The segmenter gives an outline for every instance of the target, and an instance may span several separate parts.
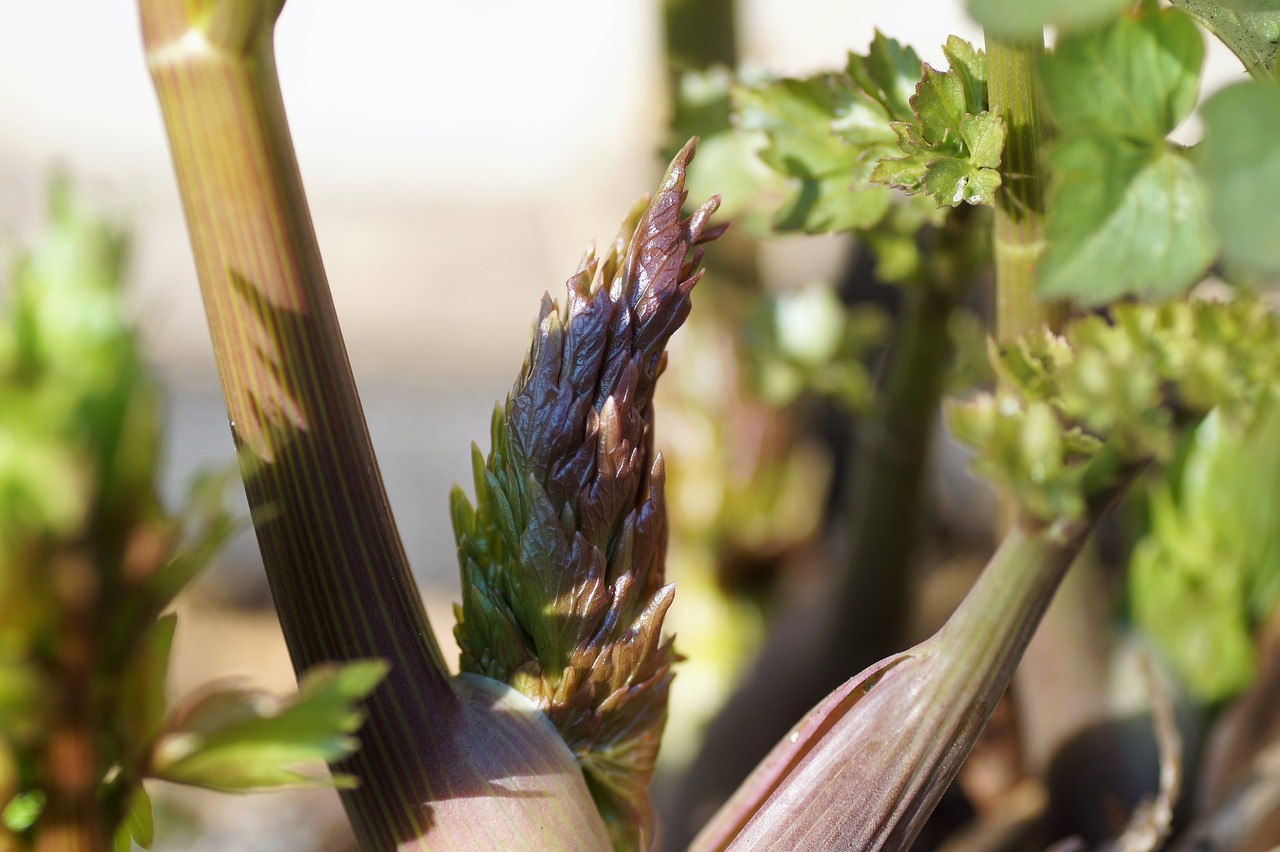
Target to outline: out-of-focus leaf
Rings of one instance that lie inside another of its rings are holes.
[[[1280,87],[1270,83],[1250,82],[1223,90],[1212,97],[1201,109],[1207,132],[1198,152],[1198,162],[1208,181],[1212,197],[1211,214],[1222,240],[1224,256],[1230,261],[1255,271],[1273,276],[1280,272],[1280,206],[1274,202],[1280,197],[1280,147],[1272,143],[1280,137]]]
[[[686,186],[692,197],[708,197],[718,194],[722,200],[720,211],[727,218],[733,220],[735,229],[744,228],[751,233],[762,236],[772,232],[771,220],[779,206],[791,191],[784,177],[764,164],[757,154],[768,142],[764,133],[737,126],[732,120],[731,93],[735,86],[753,84],[738,80],[728,68],[716,67],[703,71],[689,71],[681,74],[677,84],[672,134],[679,144],[692,137],[699,137],[699,153],[689,170]]]
[[[1280,47],[1280,0],[1171,0],[1172,5],[1179,7],[1195,17],[1236,54],[1250,74],[1257,78],[1274,78],[1278,45]]]
[[[13,796],[0,813],[0,822],[10,831],[17,833],[25,831],[33,825],[43,811],[46,803],[46,796],[41,790],[31,790]]]
[[[1193,21],[1175,10],[1145,11],[1140,16],[1123,18],[1104,28],[1061,38],[1041,65],[1042,79],[1054,123],[1062,130],[1074,133],[1089,132],[1152,142],[1163,139],[1194,107],[1199,89],[1199,75],[1204,53],[1203,40]]]
[[[382,661],[365,661],[337,666],[314,667],[302,677],[297,695],[280,704],[262,693],[245,690],[221,690],[204,696],[178,712],[153,752],[149,775],[166,780],[227,791],[303,786],[349,786],[352,780],[341,776],[330,778],[298,769],[297,764],[316,761],[335,761],[351,753],[358,745],[353,735],[364,719],[358,703],[377,686],[388,670]]]
[[[146,852],[150,851],[154,843],[154,829],[153,812],[150,797],[142,786],[138,785],[137,790],[132,799],[124,819],[116,831],[113,844],[114,852],[129,852],[135,844]]]
[[[892,195],[883,188],[868,186],[867,179],[877,157],[893,152],[894,137],[882,109],[873,101],[852,91],[845,75],[827,74],[803,80],[784,79],[760,87],[740,88],[735,92],[734,107],[741,128],[765,133],[770,143],[760,151],[760,158],[773,169],[793,179],[798,188],[774,220],[778,228],[813,232],[844,231],[867,227],[878,221],[888,208]]]
[[[1257,671],[1254,630],[1270,616],[1280,598],[1280,428],[1280,409],[1272,400],[1264,417],[1242,432],[1213,414],[1199,427],[1177,479],[1156,484],[1151,492],[1151,533],[1137,545],[1131,565],[1130,592],[1136,622],[1162,645],[1197,698],[1208,701],[1227,699],[1248,686]]]
[[[168,665],[177,619],[177,615],[171,613],[155,621],[136,648],[117,685],[116,695],[117,717],[124,748],[128,759],[135,760],[151,747],[162,731],[167,709],[166,690]]]
[[[1062,140],[1050,152],[1052,175],[1046,228],[1047,248],[1039,268],[1041,293],[1048,298],[1071,298],[1083,304],[1098,304],[1129,294],[1162,299],[1181,293],[1201,278],[1214,258],[1218,243],[1209,222],[1207,189],[1191,162],[1164,138],[1194,107],[1204,47],[1196,24],[1177,10],[1159,9],[1151,4],[1102,28],[1064,35],[1040,67],[1048,106]]]
[[[803,393],[831,398],[852,410],[862,410],[870,401],[873,383],[862,362],[862,356],[870,348],[883,342],[888,324],[883,313],[867,308],[852,310],[844,306],[830,288],[815,285],[763,302],[747,326],[748,365],[755,390],[765,400],[777,406],[789,403]]]
[[[1049,247],[1039,267],[1041,295],[1054,299],[1072,298],[1082,304],[1101,304],[1128,294],[1157,299],[1176,296],[1201,279],[1215,257],[1218,242],[1208,220],[1209,196],[1204,180],[1184,153],[1163,144],[1156,146],[1134,145],[1093,136],[1077,136],[1053,147],[1050,157],[1055,179],[1047,228]]]
[[[1132,4],[1134,0],[967,0],[968,11],[987,32],[1009,38],[1040,37],[1046,26],[1054,26],[1063,32],[1097,25],[1119,14]]]

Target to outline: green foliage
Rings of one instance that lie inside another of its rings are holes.
[[[1208,220],[1208,188],[1186,154],[1164,138],[1194,108],[1204,47],[1195,23],[1179,12],[1145,6],[1140,13],[1118,19],[1105,27],[1063,36],[1041,67],[1046,102],[1061,137],[1049,152],[1052,180],[1047,226],[1048,247],[1039,268],[1041,295],[1094,306],[1129,294],[1161,299],[1179,294],[1201,278],[1214,258],[1218,242]]]
[[[847,75],[832,73],[805,79],[783,79],[758,87],[737,89],[734,99],[734,111],[743,130],[764,132],[769,142],[759,153],[760,160],[795,183],[793,195],[778,213],[774,223],[779,230],[802,230],[813,233],[850,230],[874,225],[890,206],[891,194],[887,189],[869,186],[869,176],[877,158],[894,152],[894,138],[886,115],[877,103],[852,92]]]
[[[74,770],[97,783],[90,805],[101,810],[96,822],[119,849],[152,843],[150,804],[141,781],[159,766],[174,780],[280,783],[263,765],[288,756],[338,758],[355,748],[347,733],[359,719],[353,704],[372,687],[369,665],[320,678],[276,721],[193,731],[168,721],[166,677],[177,616],[161,614],[239,527],[221,504],[231,473],[197,478],[181,514],[171,517],[161,506],[158,489],[161,411],[159,390],[145,363],[122,296],[127,243],[119,229],[75,204],[66,181],[55,181],[50,194],[48,227],[39,241],[18,259],[7,281],[7,302],[0,316],[0,643],[0,758],[20,766],[20,793],[5,806],[7,830],[39,832],[41,807],[77,794],[62,789],[48,769],[52,732],[79,737],[92,744]],[[257,695],[218,693],[222,715],[251,719],[259,714]],[[62,716],[69,696],[75,696],[76,714]],[[187,745],[183,760],[176,759],[178,738]]]
[[[36,821],[46,805],[46,796],[41,790],[33,790],[15,795],[0,812],[0,823],[11,832],[20,833],[27,831]]]
[[[846,308],[829,287],[811,286],[798,291],[763,300],[754,315],[748,318],[745,334],[747,364],[754,388],[764,400],[776,406],[788,404],[804,393],[830,398],[853,411],[863,410],[869,405],[873,388],[871,378],[861,360],[869,349],[884,342],[888,328],[888,318],[873,307]]]
[[[1055,26],[1062,33],[1099,24],[1118,14],[1133,4],[1133,0],[967,0],[968,11],[987,32],[1007,38],[1041,38],[1045,26]]]
[[[1263,79],[1274,77],[1278,47],[1280,47],[1280,0],[1171,0],[1172,4],[1194,16],[1231,49],[1255,78]]]
[[[1274,202],[1280,195],[1280,151],[1274,143],[1280,136],[1280,89],[1273,83],[1252,82],[1231,87],[1216,94],[1202,108],[1206,129],[1204,141],[1198,152],[1198,163],[1212,186],[1212,219],[1222,237],[1224,259],[1244,269],[1272,276],[1280,274],[1280,206]]]
[[[769,142],[762,131],[745,129],[733,121],[732,94],[736,86],[754,84],[748,81],[739,82],[729,69],[719,67],[701,71],[687,71],[678,79],[671,133],[679,145],[695,136],[699,138],[699,155],[689,169],[687,188],[693,197],[721,196],[721,213],[734,221],[734,229],[762,236],[772,231],[772,223],[778,208],[792,191],[783,176],[763,163],[756,153]]]
[[[926,193],[938,207],[954,207],[962,203],[991,205],[1000,182],[999,167],[1006,129],[1001,118],[986,111],[986,81],[985,56],[966,42],[952,36],[943,49],[952,67],[944,74],[924,65],[923,76],[909,102],[912,116],[892,123],[902,156],[886,157],[876,164],[871,176],[872,181],[902,188],[909,194]]]
[[[949,408],[949,420],[957,438],[975,448],[977,470],[1011,496],[1029,518],[1065,530],[1111,499],[1126,473],[1151,462],[1169,462],[1181,434],[1210,410],[1221,405],[1223,416],[1247,421],[1258,401],[1280,386],[1280,356],[1274,344],[1280,325],[1266,303],[1242,298],[1229,303],[1181,302],[1160,306],[1129,304],[1113,306],[1109,320],[1093,315],[1072,323],[1060,337],[1043,330],[991,350],[991,359],[1002,382],[1001,390]]]
[[[279,703],[262,692],[243,689],[215,689],[191,699],[176,711],[155,745],[149,765],[149,775],[160,779],[231,792],[270,788],[353,785],[355,780],[347,776],[328,776],[298,769],[300,763],[338,760],[352,752],[358,744],[352,736],[364,719],[357,706],[385,676],[388,666],[380,661],[366,661],[337,666],[318,666],[303,674],[297,694]]]
[[[113,852],[129,852],[135,845],[146,852],[150,851],[154,843],[154,824],[152,804],[149,796],[144,787],[137,786],[124,817],[114,837]]]
[[[1247,428],[1212,415],[1197,429],[1183,465],[1175,477],[1159,481],[1151,491],[1151,531],[1137,546],[1131,560],[1130,593],[1135,622],[1160,643],[1197,699],[1213,702],[1231,698],[1251,683],[1257,671],[1254,630],[1270,615],[1280,597],[1280,428],[1280,408],[1271,400],[1264,414]]]
[[[887,216],[893,204],[889,186],[928,196],[938,208],[992,203],[1004,134],[1003,121],[985,111],[986,83],[984,54],[953,36],[944,48],[952,69],[943,73],[924,66],[914,51],[877,32],[866,55],[850,54],[845,69],[804,79],[784,79],[735,89],[732,109],[740,129],[764,134],[768,143],[758,152],[761,160],[794,183],[795,191],[776,216],[776,228],[814,233],[873,229]]]

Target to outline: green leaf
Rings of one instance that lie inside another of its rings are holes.
[[[1159,299],[1177,295],[1199,280],[1214,259],[1218,243],[1209,224],[1207,189],[1193,165],[1164,138],[1194,107],[1204,47],[1196,25],[1180,12],[1144,5],[1141,11],[1102,28],[1063,37],[1041,68],[1047,104],[1062,139],[1048,152],[1052,178],[1046,227],[1047,247],[1040,266],[1039,292],[1047,298],[1071,298],[1083,304],[1098,304],[1130,294]]]
[[[846,231],[875,225],[888,209],[892,195],[883,188],[867,186],[870,171],[876,158],[893,152],[894,137],[883,108],[870,97],[852,88],[846,75],[826,74],[803,80],[785,79],[757,87],[742,87],[735,91],[734,110],[742,130],[763,132],[770,142],[758,155],[770,167],[793,180],[796,190],[774,221],[778,228],[811,232]]]
[[[870,176],[872,181],[902,188],[909,194],[926,193],[938,207],[953,207],[961,203],[991,204],[1001,179],[998,170],[1006,132],[1002,118],[985,111],[985,56],[963,41],[952,36],[945,50],[954,67],[945,73],[924,65],[923,77],[910,101],[915,116],[912,121],[894,122],[900,156],[886,158],[877,163]]]
[[[1280,137],[1280,89],[1271,83],[1250,82],[1228,88],[1215,95],[1201,108],[1206,128],[1204,141],[1198,152],[1198,162],[1209,183],[1212,197],[1211,216],[1223,243],[1223,254],[1228,261],[1265,274],[1280,274],[1280,205],[1275,204],[1280,195],[1280,150],[1275,143]]]
[[[1136,547],[1130,573],[1130,593],[1135,621],[1161,644],[1194,694],[1205,702],[1227,699],[1250,685],[1257,670],[1255,631],[1270,618],[1280,597],[1280,490],[1280,410],[1272,400],[1262,417],[1245,430],[1212,413],[1196,431],[1178,476],[1158,482],[1150,490],[1152,529]]]
[[[1231,49],[1242,62],[1249,73],[1256,78],[1274,78],[1278,45],[1280,45],[1280,0],[1171,0],[1172,4],[1197,18],[1211,32]]]
[[[1039,290],[1046,299],[1072,298],[1084,305],[1100,304],[1131,293],[1150,298],[1171,298],[1201,279],[1216,255],[1216,239],[1208,220],[1208,192],[1201,177],[1184,154],[1166,145],[1155,147],[1128,145],[1090,135],[1061,142],[1050,154],[1055,180],[1046,232],[1049,246],[1040,265]]]
[[[790,193],[784,177],[761,162],[757,152],[769,142],[763,132],[736,127],[732,120],[732,90],[739,84],[732,72],[721,66],[701,71],[688,71],[680,75],[676,85],[675,112],[671,124],[673,138],[680,144],[694,136],[700,137],[697,158],[691,163],[687,177],[687,187],[692,197],[708,197],[717,193],[722,199],[720,213],[753,235],[766,235],[772,231],[771,219],[782,199]]]
[[[350,786],[352,779],[341,776],[330,778],[296,769],[297,763],[338,760],[353,752],[358,744],[352,735],[364,720],[358,703],[377,686],[388,670],[382,661],[363,661],[337,666],[317,666],[303,675],[297,695],[277,707],[263,693],[245,690],[220,690],[198,698],[175,716],[153,753],[150,775],[164,780],[228,791],[303,786]]]
[[[968,11],[979,24],[990,33],[1008,38],[1040,37],[1045,26],[1054,26],[1063,32],[1097,25],[1119,14],[1132,4],[1133,0],[967,0]]]
[[[960,121],[960,136],[969,155],[962,158],[938,158],[926,166],[923,182],[924,191],[935,199],[948,200],[952,207],[963,202],[973,204],[994,204],[994,192],[1002,182],[998,170],[1004,137],[1004,124],[1002,118],[985,111],[978,116],[964,115]]]
[[[16,833],[24,832],[32,826],[42,813],[46,803],[46,796],[42,790],[30,790],[13,796],[0,813],[0,822],[10,831]]]
[[[1108,27],[1063,37],[1041,65],[1041,76],[1050,112],[1059,131],[1072,134],[1086,132],[1154,142],[1162,140],[1195,107],[1205,46],[1196,24],[1178,11],[1165,9],[1119,19]]]
[[[959,128],[967,107],[964,85],[958,73],[939,72],[926,64],[923,76],[911,101],[920,136],[928,146],[944,146],[948,149],[959,151]]]
[[[987,70],[985,53],[976,49],[968,42],[952,34],[943,46],[943,51],[949,63],[949,70],[958,76],[962,84],[967,112],[977,113],[987,109]]]
[[[123,741],[122,745],[128,758],[135,759],[149,750],[163,729],[167,707],[166,689],[168,665],[177,619],[176,614],[171,613],[158,619],[146,633],[131,657],[118,684],[116,693],[117,721]]]
[[[129,808],[116,832],[113,845],[115,852],[129,852],[135,844],[146,852],[150,850],[154,843],[154,830],[153,811],[151,801],[145,789],[139,784],[130,802]]]
[[[849,53],[846,70],[855,87],[880,105],[887,119],[893,121],[909,121],[914,117],[909,103],[922,72],[923,63],[913,49],[885,36],[877,29],[865,57]]]

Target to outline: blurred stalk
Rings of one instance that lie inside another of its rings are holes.
[[[60,583],[63,611],[54,658],[55,665],[53,715],[41,770],[48,797],[35,837],[35,852],[97,852],[106,848],[107,831],[98,799],[99,784],[104,766],[98,739],[104,723],[98,712],[102,703],[94,693],[95,648],[101,631],[93,565],[85,554],[67,554],[52,566]]]
[[[846,494],[848,543],[833,593],[818,685],[824,694],[874,661],[905,646],[911,599],[911,564],[919,542],[925,477],[931,440],[944,386],[945,367],[952,351],[948,326],[953,310],[963,298],[982,261],[980,232],[986,221],[976,209],[966,205],[952,210],[921,252],[921,267],[915,280],[906,284],[886,381],[878,408],[859,425],[852,469],[854,480]]]
[[[738,60],[736,14],[736,0],[664,0],[663,12],[664,40],[669,70],[677,74],[685,70],[701,70],[717,64],[735,69]]]
[[[1045,324],[1057,331],[1069,315],[1069,305],[1042,301],[1036,294],[1036,266],[1044,246],[1045,183],[1039,158],[1051,135],[1040,109],[1035,67],[1044,51],[1043,39],[1013,42],[987,35],[986,42],[990,111],[1002,115],[1008,128],[994,222],[994,245],[997,341],[1006,341]],[[1077,570],[1068,575],[1026,652],[1015,687],[1024,754],[1031,769],[1042,772],[1056,747],[1082,726],[1104,714],[1107,628],[1099,601],[1104,598],[1097,566],[1086,546]]]
[[[272,35],[284,0],[140,0],[146,54],[164,116],[193,247],[227,409],[267,575],[294,666],[299,673],[322,661],[384,658],[393,665],[389,676],[370,698],[359,751],[340,768],[360,778],[360,786],[341,795],[363,847],[385,848],[426,831],[428,815],[423,810],[431,767],[455,758],[439,729],[460,712],[443,659],[410,574],[375,459],[331,299],[288,130],[273,56]]]

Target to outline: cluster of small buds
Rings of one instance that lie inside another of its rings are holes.
[[[686,170],[695,150],[692,141],[675,157],[655,198],[636,204],[617,239],[601,258],[590,250],[569,282],[563,310],[545,296],[528,358],[504,406],[494,413],[490,455],[474,451],[476,502],[474,508],[458,488],[451,497],[463,584],[456,631],[464,670],[506,682],[536,701],[577,757],[618,847],[644,846],[651,817],[647,791],[664,723],[674,650],[660,632],[675,590],[664,579],[666,537],[662,458],[653,451],[653,391],[666,362],[665,344],[690,312],[690,291],[699,278],[700,245],[720,235],[726,226],[707,227],[719,198],[710,199],[687,218],[681,218]]]

